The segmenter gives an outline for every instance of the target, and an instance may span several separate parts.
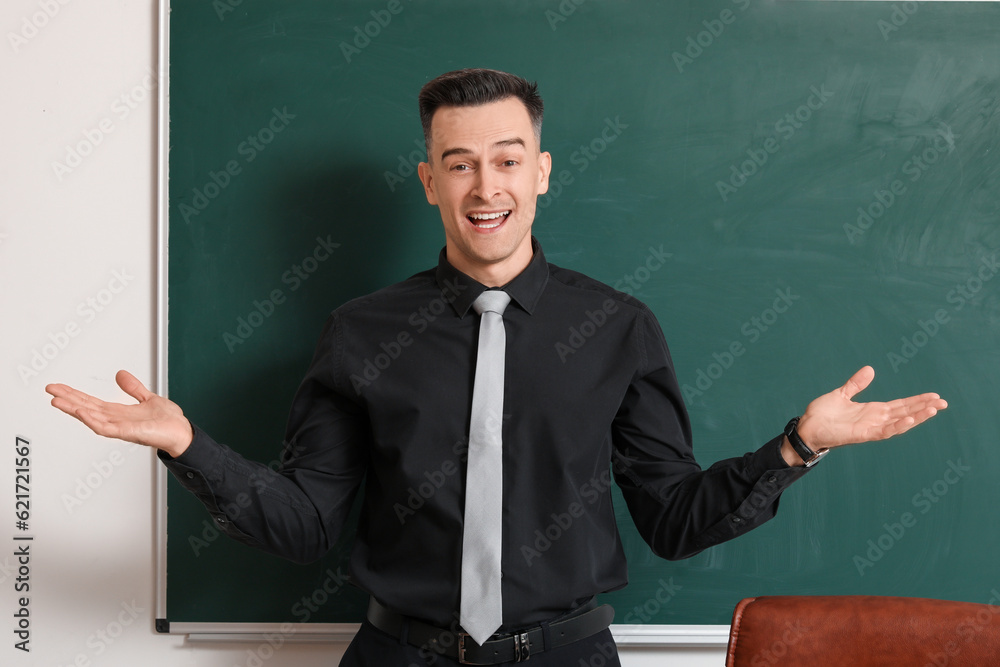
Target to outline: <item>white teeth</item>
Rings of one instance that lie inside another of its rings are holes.
[[[502,212],[486,214],[471,214],[467,216],[475,220],[490,220],[500,218],[508,215],[511,211],[504,211]]]

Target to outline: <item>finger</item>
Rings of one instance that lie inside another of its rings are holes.
[[[104,402],[89,395],[61,384],[58,388],[54,388],[48,392],[54,396],[51,402],[52,405],[66,412],[85,407],[95,409],[101,409],[105,406]]]
[[[68,415],[76,419],[92,430],[101,435],[105,435],[106,429],[101,425],[108,422],[109,418],[100,411],[55,397],[52,402],[53,406],[59,409]]]
[[[116,381],[120,388],[128,394],[140,402],[144,402],[155,396],[133,375],[125,370],[120,370],[116,375]]]
[[[924,402],[929,403],[937,401],[943,401],[937,393],[929,392],[927,393],[901,398],[890,401],[886,404],[891,407],[910,402]]]
[[[883,440],[904,433],[912,428],[925,422],[933,417],[937,414],[938,410],[932,406],[928,406],[914,413],[890,422],[883,427]]]
[[[77,412],[83,408],[79,404],[60,398],[52,398],[51,405],[68,415],[77,419],[79,419]]]
[[[82,403],[91,402],[91,403],[99,401],[90,395],[64,384],[50,384],[45,387],[46,392],[55,397],[60,397],[72,400],[77,400]]]
[[[918,412],[931,408],[938,410],[943,410],[947,408],[948,404],[936,394],[930,393],[911,397],[904,399],[898,399],[887,404],[888,410],[888,414],[893,417],[899,417]]]
[[[912,416],[908,416],[885,425],[882,429],[881,439],[887,439],[902,434],[917,424]]]
[[[913,422],[912,427],[923,423],[935,416],[938,411],[936,407],[930,406],[912,415]]]
[[[870,366],[865,366],[854,374],[845,384],[840,390],[847,399],[851,399],[856,395],[868,387],[875,375],[874,369]]]
[[[102,436],[109,437],[117,437],[120,430],[104,415],[92,410],[84,408],[80,408],[73,415],[95,433]]]

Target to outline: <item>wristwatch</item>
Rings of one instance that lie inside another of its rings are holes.
[[[784,434],[788,439],[793,448],[803,461],[806,467],[811,467],[831,451],[827,448],[822,449],[817,452],[812,449],[802,440],[797,431],[797,426],[800,419],[798,416],[789,421],[784,430]]]

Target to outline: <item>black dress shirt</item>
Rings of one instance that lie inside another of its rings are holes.
[[[502,583],[504,628],[516,628],[552,618],[597,594],[626,585],[627,567],[612,505],[611,478],[619,484],[638,529],[655,553],[670,560],[684,558],[746,532],[774,516],[781,491],[806,471],[787,466],[780,455],[780,435],[755,452],[701,469],[693,457],[689,422],[661,328],[646,305],[586,276],[548,264],[535,240],[530,266],[503,288],[512,298],[503,316],[506,332],[506,370],[503,418],[503,526]],[[249,461],[196,428],[192,446],[176,459],[160,454],[177,479],[206,505],[224,532],[239,541],[301,563],[322,557],[337,541],[361,481],[365,480],[363,505],[351,559],[352,580],[394,610],[447,628],[459,608],[466,451],[480,318],[470,306],[485,287],[449,265],[443,250],[437,268],[343,305],[331,314],[291,409],[281,467],[277,472]],[[238,515],[226,516],[224,507],[240,506]]]

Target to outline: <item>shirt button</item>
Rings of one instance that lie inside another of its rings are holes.
[[[777,481],[777,477],[773,475],[768,478],[768,482],[770,483],[774,483]]]
[[[223,516],[218,516],[214,519],[220,524],[225,524],[227,519]]]
[[[742,519],[738,516],[734,516],[731,520],[733,524],[738,524],[742,523]]]
[[[189,472],[186,473],[186,477],[189,479],[194,479],[195,477],[195,473],[189,471]]]

